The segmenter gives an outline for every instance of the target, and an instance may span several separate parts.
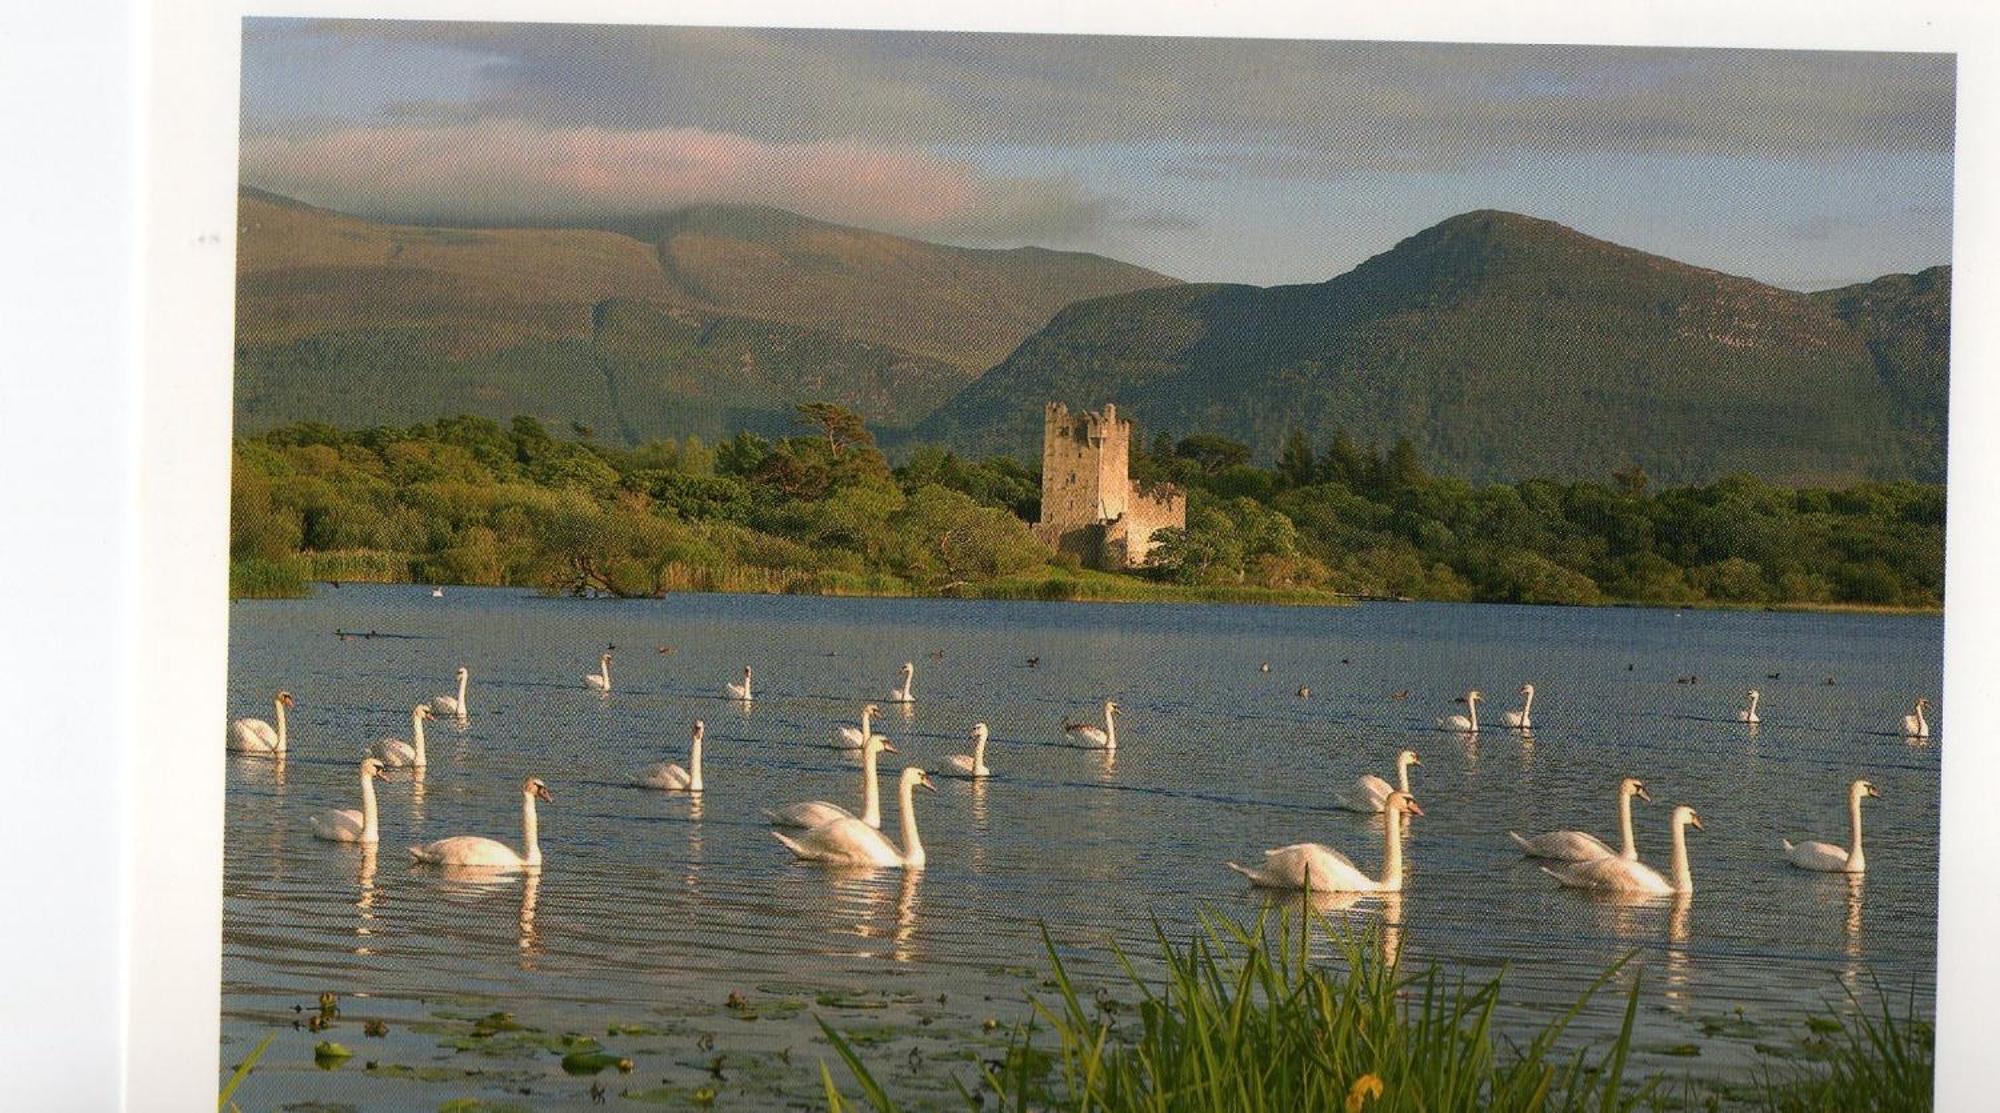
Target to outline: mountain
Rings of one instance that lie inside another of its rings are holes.
[[[1179,285],[1087,300],[1072,306],[912,430],[911,439],[945,442],[968,451],[1038,452],[1044,402],[1094,407],[1113,400],[1153,433],[1221,432],[1270,455],[1293,426],[1325,445],[1339,429],[1364,442],[1409,437],[1429,468],[1479,481],[1544,476],[1597,477],[1637,463],[1659,482],[1692,482],[1740,471],[1791,483],[1908,477],[1942,479],[1949,278],[1946,267],[1816,295],[1787,291],[1612,244],[1545,220],[1488,209],[1450,218],[1327,282],[1299,286]]]
[[[574,421],[629,438],[790,428],[793,405],[819,399],[842,402],[882,425],[907,425],[929,412],[1072,301],[1175,280],[1098,256],[1033,249],[981,250],[941,246],[749,206],[703,206],[601,228],[405,226],[361,219],[245,187],[239,194],[236,419],[245,432],[303,419],[346,426],[413,422],[451,413],[533,414],[560,428]]]

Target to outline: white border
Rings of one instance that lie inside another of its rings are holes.
[[[174,4],[143,30],[144,175],[129,182],[144,200],[143,386],[139,435],[118,445],[115,423],[87,445],[100,463],[83,481],[92,493],[135,500],[125,521],[105,523],[112,563],[131,571],[112,595],[139,603],[119,719],[130,788],[124,968],[130,978],[122,1088],[127,1108],[202,1108],[214,1090],[218,1032],[220,815],[226,517],[238,22],[243,13],[424,18],[1085,32],[1956,51],[1960,56],[1958,182],[1993,183],[1993,25],[1970,5],[1727,2],[1573,5],[1551,2],[1421,3],[1336,10],[1300,1],[1244,6],[1201,2],[1162,12],[1155,3],[850,3],[834,14],[825,4],[750,0],[729,5],[602,0],[262,3],[207,0]],[[1999,540],[1992,511],[1964,494],[2000,470],[1989,431],[1996,420],[1993,325],[1975,307],[1996,305],[1991,206],[1960,184],[1956,217],[1952,478],[1945,699],[1968,725],[2000,656],[1992,646],[1997,587],[1985,580],[1980,558]],[[2000,954],[1981,937],[2000,911],[2000,815],[1979,796],[2000,770],[2000,759],[1971,726],[1946,756],[1943,930],[1939,982],[1939,1108],[1981,1109],[1987,1096],[1983,1005],[2000,986]],[[13,900],[43,904],[51,920],[31,937],[48,944],[71,936],[62,916],[74,905],[32,868]],[[104,327],[104,301],[82,307],[39,298],[35,326],[65,337]],[[81,623],[74,593],[55,591],[31,602],[13,632],[67,630]],[[23,1060],[29,1093],[39,1072],[59,1071],[68,1098],[39,1108],[97,1108],[74,1059]],[[30,801],[29,819],[61,833],[80,827],[72,799],[53,793]],[[103,336],[91,387],[114,398],[120,384],[118,338]],[[104,39],[87,6],[36,18]],[[50,457],[30,447],[9,472],[55,483]],[[69,745],[60,723],[29,716],[30,745]],[[15,566],[12,554],[0,574],[13,590],[49,569]],[[106,575],[100,552],[67,564],[79,576]],[[63,400],[27,394],[30,408],[54,416]],[[29,507],[21,537],[41,538],[44,519]],[[56,856],[63,848],[45,841],[20,853]],[[36,684],[23,695],[42,702],[57,686]],[[10,419],[4,452],[23,452]],[[49,352],[49,360],[78,358],[75,346]],[[136,476],[120,468],[136,452]],[[29,964],[53,957],[14,953]],[[115,263],[104,281],[123,281]]]

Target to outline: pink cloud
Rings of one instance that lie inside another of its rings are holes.
[[[439,216],[474,219],[625,215],[705,202],[759,202],[845,223],[914,232],[991,227],[1023,212],[1084,226],[1097,219],[1102,204],[1064,181],[996,177],[919,149],[873,146],[851,141],[773,143],[696,128],[613,130],[596,127],[548,128],[517,120],[486,120],[468,123],[357,127],[293,136],[247,138],[240,157],[243,181],[315,204],[372,215]]]

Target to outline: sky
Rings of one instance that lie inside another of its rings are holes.
[[[1551,219],[1604,239],[1792,289],[1820,289],[1950,262],[1955,62],[1949,55],[370,21],[254,19],[244,26],[241,171],[243,183],[356,215],[407,221],[587,223],[711,202],[747,202],[934,241],[981,247],[1037,246],[1098,252],[1188,280],[1269,284],[1323,281],[1452,214],[1493,207]]]

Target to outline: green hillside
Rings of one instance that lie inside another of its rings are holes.
[[[614,228],[426,228],[367,221],[247,188],[240,193],[236,353],[238,425],[248,433],[302,420],[349,426],[411,423],[450,414],[531,415],[559,427],[577,423],[631,440],[784,428],[800,402],[831,399],[889,426],[913,424],[1073,300],[1172,280],[1097,256],[1035,250],[979,251],[933,245],[753,207],[708,206]]]
[[[1606,243],[1553,223],[1509,213],[1481,211],[1452,217],[1325,283],[1273,288],[1203,284],[1152,289],[1077,303],[917,427],[911,436],[977,452],[1035,453],[1045,401],[1092,407],[1114,400],[1156,434],[1221,433],[1272,454],[1293,426],[1320,444],[1342,429],[1361,441],[1409,439],[1428,468],[1476,480],[1545,476],[1602,476],[1635,463],[1663,483],[1692,483],[1739,471],[1790,484],[1904,478],[1941,479],[1948,278],[1943,268],[1816,296],[1787,291]]]

